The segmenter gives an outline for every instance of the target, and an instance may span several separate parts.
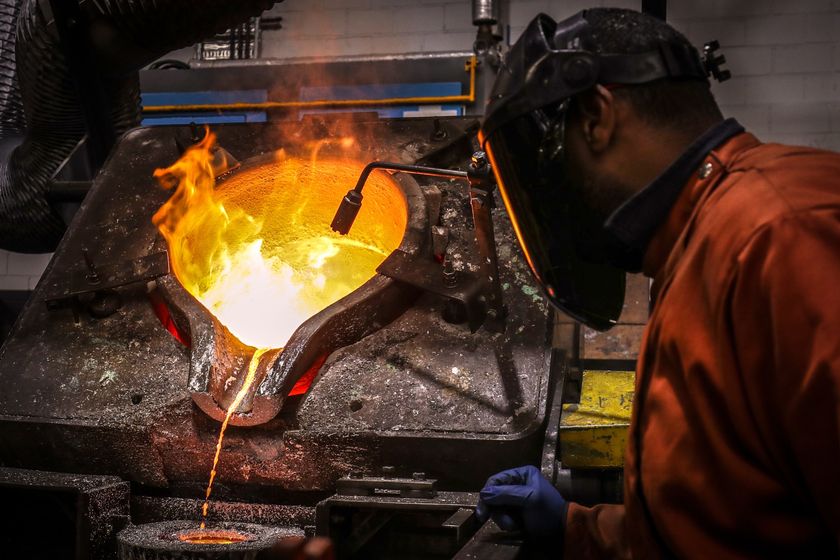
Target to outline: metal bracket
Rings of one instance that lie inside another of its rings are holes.
[[[363,198],[362,190],[371,172],[377,169],[427,176],[466,179],[470,187],[470,200],[476,240],[480,259],[480,275],[470,275],[470,286],[465,290],[458,290],[454,282],[447,286],[442,269],[430,261],[409,258],[397,250],[376,269],[379,273],[422,289],[464,303],[470,328],[474,333],[484,322],[490,332],[504,332],[507,313],[503,302],[491,210],[494,206],[495,179],[485,153],[478,151],[473,154],[468,171],[460,171],[386,162],[371,162],[362,171],[355,187],[349,191],[340,204],[331,224],[333,230],[344,235],[348,233],[361,207]]]
[[[79,323],[79,312],[81,308],[81,296],[92,294],[102,295],[111,292],[115,288],[138,282],[153,280],[170,273],[168,253],[163,251],[135,259],[116,263],[111,263],[101,266],[95,266],[85,251],[86,270],[74,270],[66,283],[58,285],[53,291],[43,298],[49,310],[63,309],[69,306],[73,309],[75,321]]]
[[[400,250],[396,250],[383,261],[377,269],[378,273],[426,291],[462,303],[466,311],[467,322],[471,332],[476,332],[484,322],[486,311],[482,298],[484,286],[479,275],[465,270],[457,273],[466,277],[461,279],[454,288],[447,285],[440,263],[428,258],[414,257]]]
[[[434,147],[415,161],[415,165],[437,167],[444,167],[455,164],[462,155],[469,155],[472,151],[472,142],[479,130],[479,121],[472,121],[465,125],[434,119],[433,130],[430,139]]]
[[[726,59],[724,55],[718,53],[720,46],[719,41],[715,40],[704,44],[702,59],[703,65],[708,75],[719,82],[723,82],[731,78],[731,73],[728,69],[723,69],[722,65],[726,63]]]
[[[457,552],[474,533],[478,525],[474,512],[478,497],[476,493],[443,491],[423,496],[412,492],[425,493],[434,488],[435,480],[426,480],[422,473],[414,473],[411,478],[392,477],[393,467],[383,467],[384,477],[346,477],[337,481],[337,493],[318,504],[316,511],[316,534],[333,538],[338,544],[340,558],[361,558],[360,553],[370,542],[381,538],[387,531],[386,526],[395,522],[405,524],[406,519],[423,519],[419,529],[425,539],[434,539],[444,554],[440,557],[448,557]]]
[[[435,487],[436,479],[426,479],[423,473],[417,473],[413,478],[405,478],[384,476],[376,477],[356,477],[350,476],[341,478],[336,481],[336,494],[342,496],[375,496],[380,495],[405,498],[416,498],[433,499],[438,495]]]
[[[496,188],[495,178],[485,153],[480,151],[473,154],[467,175],[470,186],[470,200],[477,242],[481,259],[480,267],[483,277],[483,283],[486,287],[487,313],[487,328],[492,332],[504,332],[507,311],[504,305],[499,272],[497,252],[491,211],[495,206],[493,194]]]

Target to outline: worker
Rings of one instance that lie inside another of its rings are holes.
[[[548,539],[564,558],[825,558],[840,552],[840,155],[815,149],[763,143],[732,119],[724,119],[710,90],[708,75],[723,76],[717,56],[701,57],[683,35],[653,17],[629,10],[590,9],[560,23],[538,15],[506,56],[489,101],[481,133],[524,255],[549,301],[581,322],[601,329],[618,320],[625,272],[642,272],[652,279],[652,311],[642,343],[624,469],[624,503],[587,507],[567,501],[534,467],[517,468],[492,476],[480,493],[478,517],[494,519],[501,528],[522,530],[527,540]]]

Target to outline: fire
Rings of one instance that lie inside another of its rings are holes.
[[[175,164],[154,174],[162,185],[175,191],[152,219],[167,241],[173,271],[183,286],[242,342],[255,348],[283,348],[296,328],[308,318],[355,290],[374,275],[376,267],[400,244],[407,222],[407,206],[401,191],[388,175],[373,174],[365,187],[365,202],[350,234],[344,237],[330,230],[329,223],[345,192],[354,184],[365,163],[346,159],[316,159],[323,143],[319,143],[310,158],[294,158],[281,151],[267,164],[242,170],[216,185],[213,158],[215,135],[208,132],[203,142],[189,149]],[[353,146],[352,141],[341,140],[340,146]]]

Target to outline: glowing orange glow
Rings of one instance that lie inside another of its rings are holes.
[[[242,387],[227,410],[226,414],[219,433],[209,480],[205,495],[205,499],[202,508],[202,519],[200,528],[205,529],[209,506],[209,502],[212,491],[213,484],[217,473],[217,468],[222,448],[225,432],[231,417],[238,408],[253,383],[259,362],[260,357],[269,349],[257,349],[250,360],[246,376]]]
[[[336,145],[346,150],[355,146],[355,138],[351,137],[344,137],[335,139],[328,138],[310,142],[306,145],[310,148],[311,154],[310,159],[313,164],[317,164],[319,154],[322,148],[327,145]]]
[[[341,159],[316,160],[288,157],[281,151],[266,165],[240,170],[216,186],[211,154],[216,137],[210,132],[200,144],[189,149],[172,167],[155,171],[155,177],[165,186],[176,191],[152,218],[167,241],[173,271],[183,286],[243,343],[256,348],[283,348],[294,330],[308,318],[358,288],[375,274],[376,267],[401,243],[407,221],[407,205],[400,189],[387,174],[372,174],[365,187],[365,201],[349,235],[342,236],[329,229],[332,218],[345,192],[354,185],[365,163]],[[352,139],[339,139],[341,147],[352,146]],[[320,148],[320,144],[313,147],[313,158]]]
[[[203,527],[199,530],[182,533],[178,535],[178,540],[191,544],[233,544],[250,540],[248,536],[235,531],[220,529],[204,529]]]

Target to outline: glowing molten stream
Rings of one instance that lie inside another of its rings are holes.
[[[169,168],[156,170],[155,176],[165,187],[174,189],[174,193],[152,218],[167,241],[173,271],[183,286],[244,344],[258,348],[283,348],[296,328],[311,316],[355,290],[374,275],[376,267],[400,244],[407,224],[407,205],[401,190],[389,175],[374,173],[365,186],[365,201],[349,235],[342,236],[330,230],[330,222],[344,194],[354,185],[365,163],[340,159],[289,158],[282,151],[275,153],[274,160],[259,167],[244,168],[216,185],[213,161],[215,136],[208,132],[207,137]]]

